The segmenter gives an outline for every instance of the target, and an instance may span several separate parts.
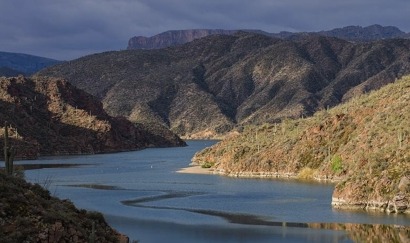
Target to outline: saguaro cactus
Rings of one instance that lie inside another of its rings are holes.
[[[5,162],[6,172],[8,175],[12,175],[13,173],[13,164],[15,152],[15,150],[13,146],[10,146],[8,134],[8,126],[7,122],[5,122],[4,131],[4,156]]]

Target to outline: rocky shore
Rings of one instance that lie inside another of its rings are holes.
[[[222,141],[197,153],[192,159],[193,163],[210,169],[216,174],[237,177],[280,178],[336,182],[332,204],[334,208],[373,210],[389,213],[410,213],[410,105],[410,75],[379,90],[352,100],[342,105],[326,110],[317,113],[311,117],[292,120],[288,119],[276,124],[266,124],[259,126],[249,126],[244,128],[242,133]]]

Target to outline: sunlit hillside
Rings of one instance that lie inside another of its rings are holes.
[[[290,177],[303,179],[328,180],[339,181],[333,196],[335,206],[346,206],[376,208],[386,209],[395,198],[405,205],[404,210],[388,209],[388,211],[409,211],[410,177],[410,77],[407,76],[379,90],[352,100],[347,103],[328,110],[322,110],[311,117],[294,120],[287,120],[279,124],[268,124],[257,127],[247,127],[241,134],[225,140],[212,147],[200,152],[193,158],[193,162],[200,164],[204,167],[212,167],[215,173],[233,176],[280,177]]]

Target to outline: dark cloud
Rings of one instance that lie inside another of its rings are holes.
[[[207,28],[240,29],[260,29],[270,32],[278,32],[283,30],[294,31],[315,31],[324,30],[351,25],[367,26],[372,24],[391,25],[396,26],[406,32],[410,32],[410,0],[350,0],[340,1],[318,0],[289,0],[285,1],[273,0],[255,0],[251,1],[239,0],[35,0],[1,0],[0,5],[0,51],[20,52],[60,59],[72,59],[83,55],[110,50],[126,49],[128,38],[137,35],[149,36],[172,29]]]

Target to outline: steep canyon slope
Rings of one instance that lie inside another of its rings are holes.
[[[355,98],[348,102],[328,110],[323,110],[308,118],[292,120],[286,120],[279,124],[267,124],[260,126],[248,126],[242,134],[227,139],[196,154],[192,161],[205,167],[211,167],[215,173],[233,176],[256,177],[275,177],[296,178],[314,180],[329,180],[338,181],[333,196],[333,202],[334,207],[349,208],[374,209],[389,212],[401,212],[410,213],[410,75],[402,79],[361,97]]]
[[[141,149],[152,146],[173,146],[184,145],[183,141],[166,129],[158,130],[163,133],[154,134],[140,125],[136,126],[124,118],[109,116],[103,109],[102,104],[89,94],[74,87],[66,81],[61,79],[35,78],[31,79],[21,76],[13,78],[0,78],[0,138],[4,132],[3,126],[6,121],[11,125],[10,134],[13,144],[17,151],[16,157],[35,158],[40,155],[75,154],[111,152]],[[3,146],[3,139],[0,139],[0,146]]]
[[[267,122],[277,122],[288,117],[293,118],[312,115],[315,111],[336,105],[358,94],[379,88],[410,72],[410,40],[402,39],[395,39],[364,43],[354,43],[330,37],[316,36],[308,36],[293,41],[274,38],[252,33],[239,32],[233,35],[214,35],[202,38],[183,45],[169,48],[152,50],[132,50],[100,53],[57,65],[43,70],[37,74],[64,78],[76,86],[96,96],[103,101],[105,110],[112,116],[122,115],[134,122],[155,123],[167,126],[179,135],[189,138],[215,137],[247,124],[261,124]]]

